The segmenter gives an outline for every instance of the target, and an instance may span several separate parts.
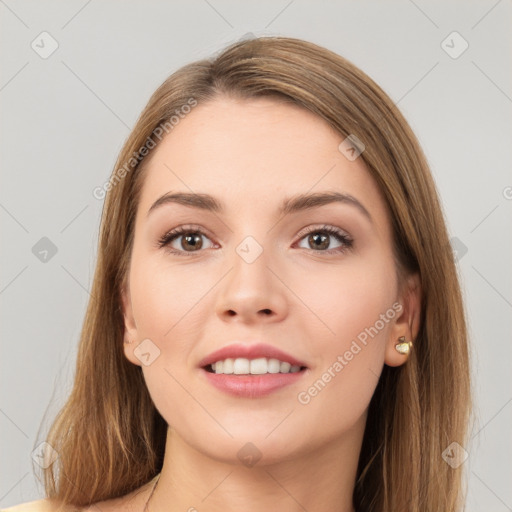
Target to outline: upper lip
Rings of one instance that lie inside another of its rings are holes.
[[[199,366],[204,367],[216,362],[230,358],[243,358],[252,359],[265,357],[266,358],[273,358],[301,367],[306,366],[306,364],[287,353],[272,345],[261,343],[249,344],[234,343],[223,347],[211,353],[200,361]]]

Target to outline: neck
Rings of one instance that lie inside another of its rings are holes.
[[[354,512],[352,499],[366,416],[360,422],[340,438],[287,460],[249,467],[236,463],[231,464],[214,459],[190,446],[172,428],[168,428],[163,467],[157,485],[148,505],[148,512],[196,512],[204,510],[211,512],[224,512],[233,511],[256,512],[281,509],[291,512],[310,510],[317,512]]]

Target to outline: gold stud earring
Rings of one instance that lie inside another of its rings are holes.
[[[408,343],[405,339],[405,335],[398,338],[399,343],[395,345],[395,349],[401,354],[407,355],[409,354],[412,347],[412,341],[408,341]]]

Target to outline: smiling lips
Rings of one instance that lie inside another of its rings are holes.
[[[253,398],[265,396],[274,391],[294,382],[303,376],[308,368],[305,364],[292,356],[271,345],[261,344],[250,345],[244,344],[232,344],[212,353],[201,361],[199,365],[208,381],[220,390],[236,396]]]

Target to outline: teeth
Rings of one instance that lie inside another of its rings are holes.
[[[233,374],[234,372],[234,359],[230,358],[229,358],[223,361],[223,373],[226,374]]]
[[[282,362],[273,358],[258,358],[254,359],[240,358],[229,358],[211,364],[211,368],[216,374],[259,375],[269,373],[295,373],[300,371],[300,366],[292,365],[287,362]]]
[[[279,373],[281,370],[281,364],[285,364],[284,363],[280,363],[280,361],[276,359],[269,359],[267,365],[268,373]]]
[[[287,362],[284,362],[280,363],[280,372],[285,373],[289,372],[291,368],[291,364]]]
[[[250,362],[248,359],[242,358],[237,358],[234,362],[234,374],[249,374],[250,372]],[[221,368],[220,372],[218,373],[223,373]],[[217,373],[217,368],[216,371]]]

